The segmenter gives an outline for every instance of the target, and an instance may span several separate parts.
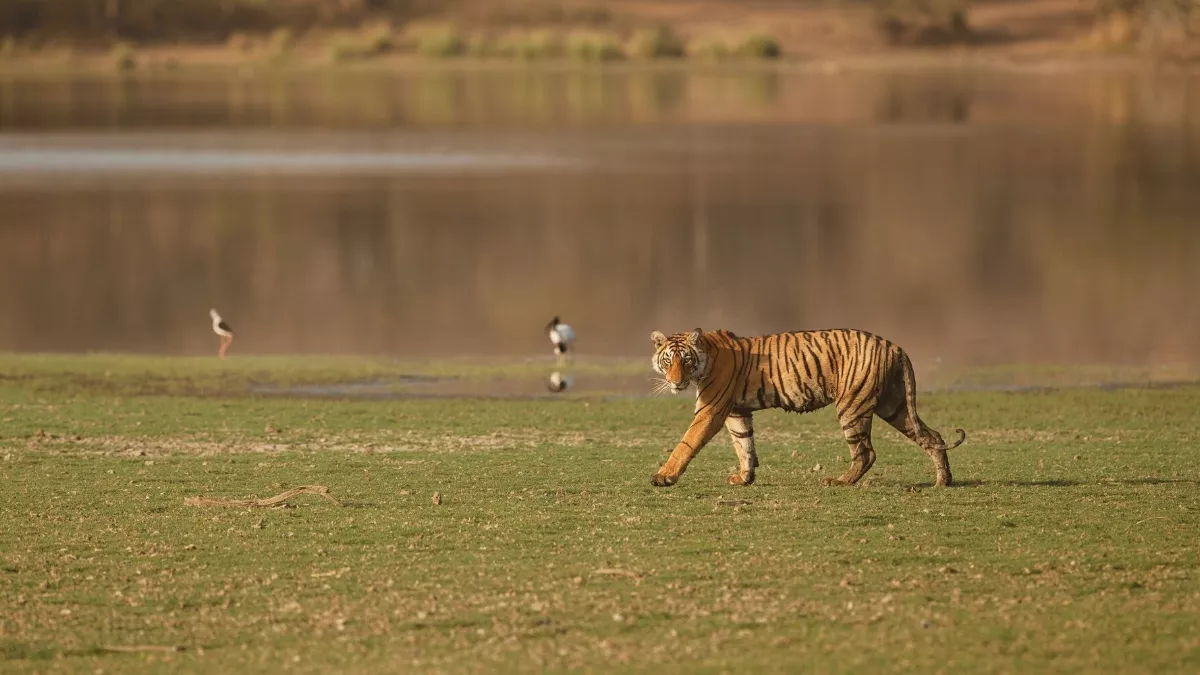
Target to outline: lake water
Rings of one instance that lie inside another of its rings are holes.
[[[206,311],[218,307],[239,334],[232,353],[356,353],[416,356],[548,354],[542,327],[556,313],[576,327],[580,355],[649,355],[649,332],[724,327],[743,334],[852,325],[892,337],[923,363],[1195,363],[1200,353],[1200,78],[1174,74],[989,72],[961,70],[922,73],[747,70],[439,68],[421,72],[40,77],[0,76],[0,349],[23,351],[121,351],[187,354],[216,353]]]

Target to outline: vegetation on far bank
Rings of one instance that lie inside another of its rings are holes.
[[[71,13],[71,0],[51,0],[44,4],[0,7],[0,59],[18,61],[65,49],[80,54],[108,53],[113,66],[123,70],[138,68],[138,48],[175,47],[182,61],[190,50],[225,45],[231,58],[279,62],[321,60],[337,63],[401,54],[433,59],[465,58],[535,61],[556,60],[599,62],[632,59],[644,60],[692,57],[707,59],[777,59],[784,53],[778,39],[763,30],[737,26],[684,36],[663,21],[633,20],[603,9],[543,11],[556,3],[531,3],[523,17],[499,10],[460,18],[453,10],[461,4],[450,3],[435,11],[433,3],[391,1],[343,3],[181,0],[177,3],[144,5],[140,0],[109,2],[106,12]]]
[[[582,62],[664,59],[775,59],[788,54],[818,55],[823,48],[818,28],[796,34],[790,26],[822,23],[828,16],[808,16],[809,7],[784,8],[779,15],[757,15],[746,9],[743,21],[728,2],[696,3],[684,20],[661,10],[655,0],[625,0],[607,3],[584,0],[530,0],[520,3],[461,0],[440,3],[432,0],[203,0],[16,0],[0,4],[0,61],[27,62],[54,51],[93,55],[106,52],[114,69],[129,70],[141,67],[140,49],[175,47],[173,62],[189,61],[196,48],[226,47],[226,61],[313,62],[344,63],[400,54],[429,59],[572,60]],[[832,32],[870,35],[879,48],[981,47],[1021,42],[1023,28],[1005,27],[1005,18],[976,21],[978,6],[969,0],[872,0],[867,3],[842,3],[819,11],[843,13],[847,27]],[[1192,0],[1095,0],[1085,40],[1061,35],[1068,49],[1084,48],[1099,53],[1144,53],[1191,56],[1200,34],[1200,6]],[[1042,31],[1063,31],[1068,29],[1047,25]]]

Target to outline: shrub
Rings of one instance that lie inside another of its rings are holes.
[[[115,68],[121,71],[129,71],[135,69],[137,65],[136,52],[133,46],[125,42],[119,42],[113,46],[110,54],[110,58]]]
[[[666,26],[660,26],[652,29],[643,29],[636,31],[629,40],[626,50],[630,57],[642,59],[675,58],[682,57],[685,52],[685,46],[682,40]]]
[[[546,30],[540,30],[531,32],[511,32],[502,37],[498,45],[498,52],[504,56],[529,60],[551,58],[561,55],[562,51],[561,40],[553,32]]]
[[[460,31],[454,26],[446,25],[442,26],[433,26],[422,29],[416,33],[416,48],[418,53],[424,56],[434,58],[448,58],[462,55],[466,50],[466,42]]]
[[[968,23],[968,0],[874,0],[875,27],[891,45],[917,45],[940,44],[966,40],[971,32]]]
[[[776,39],[766,34],[752,34],[741,39],[732,49],[735,54],[744,58],[759,59],[779,59],[783,53],[781,47]]]
[[[295,43],[295,38],[293,32],[288,28],[278,28],[269,35],[266,47],[268,57],[274,60],[280,60],[287,57],[291,52]]]
[[[731,55],[731,49],[725,40],[716,36],[700,36],[690,40],[687,44],[686,52],[689,57],[704,60],[717,60],[725,58]]]
[[[395,45],[394,33],[390,24],[383,22],[372,25],[367,28],[363,37],[365,49],[371,54],[382,54],[391,51]]]
[[[253,49],[253,42],[248,34],[241,32],[235,32],[228,37],[226,43],[227,47],[232,51],[238,54],[245,54],[249,52]]]
[[[591,31],[575,31],[568,36],[566,44],[566,52],[570,57],[584,61],[600,62],[620,59],[625,56],[620,43],[615,36],[606,33]]]
[[[465,53],[469,56],[477,58],[488,58],[499,54],[499,47],[494,39],[483,33],[473,33],[467,37],[465,45]]]

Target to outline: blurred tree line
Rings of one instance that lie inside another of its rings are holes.
[[[431,14],[481,10],[485,21],[510,21],[516,18],[535,23],[554,18],[568,23],[612,16],[605,0],[0,0],[0,40],[9,37],[24,41],[114,42],[120,40],[142,43],[223,41],[235,33],[269,32],[283,27],[298,32],[314,27],[331,28],[355,27],[375,18],[401,22]],[[1200,32],[1200,0],[1089,0],[1094,13],[1094,41],[1101,46],[1169,50],[1182,45],[1194,45]],[[928,45],[977,42],[989,37],[977,34],[970,22],[971,0],[841,0],[848,8],[870,6],[876,27],[885,41],[893,45]],[[815,0],[791,0],[798,4]]]
[[[1098,41],[1111,46],[1135,46],[1155,51],[1170,51],[1195,42],[1195,38],[1200,34],[1200,0],[1096,0],[1097,23],[1096,28]]]
[[[1101,46],[1118,48],[1135,47],[1153,50],[1169,50],[1193,43],[1200,32],[1200,0],[1091,0],[1095,42]],[[876,28],[890,45],[928,45],[971,42],[998,37],[977,35],[969,19],[972,0],[866,0],[874,12]]]
[[[91,41],[131,40],[141,42],[169,41],[174,42],[223,40],[236,31],[255,32],[286,28],[302,30],[316,26],[333,27],[358,25],[370,18],[408,19],[448,5],[436,0],[0,0],[0,35],[24,39]]]

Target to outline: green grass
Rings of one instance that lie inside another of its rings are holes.
[[[529,400],[416,399],[377,401],[262,397],[248,394],[250,385],[342,382],[420,372],[478,380],[541,377],[550,363],[412,362],[345,358],[174,359],[100,356],[0,356],[0,471],[6,490],[0,505],[0,667],[5,672],[479,672],[588,669],[639,672],[1195,672],[1200,665],[1195,618],[1200,610],[1200,472],[1194,459],[1200,388],[937,393],[921,395],[921,415],[941,430],[966,427],[968,442],[950,455],[958,487],[933,489],[930,461],[892,430],[876,426],[877,462],[860,488],[823,489],[818,479],[840,471],[847,453],[832,413],[756,415],[760,483],[745,489],[723,484],[735,462],[728,437],[715,439],[673,489],[654,489],[648,479],[689,422],[691,397],[639,399],[581,395]],[[261,498],[304,483],[327,485],[343,506],[306,496],[287,509],[186,507],[186,497]],[[591,362],[574,367],[581,378],[611,369],[634,376],[645,364]],[[184,652],[109,653],[104,646],[185,646]]]

